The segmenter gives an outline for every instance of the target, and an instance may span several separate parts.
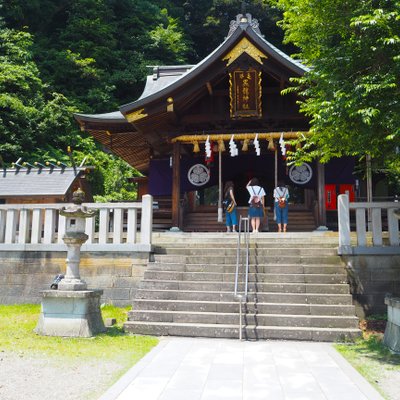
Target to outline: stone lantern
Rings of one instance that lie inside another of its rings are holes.
[[[103,293],[103,290],[87,290],[87,285],[80,277],[79,269],[80,259],[80,250],[82,245],[89,238],[85,233],[85,219],[94,217],[96,211],[90,210],[81,205],[84,199],[84,192],[79,189],[73,193],[73,204],[60,210],[60,215],[66,216],[66,231],[63,240],[67,247],[66,270],[65,277],[58,285],[58,290],[48,290],[42,291],[42,304],[40,317],[35,332],[41,335],[52,336],[81,337],[90,337],[105,330],[100,310],[100,298]]]
[[[60,215],[66,217],[66,232],[62,239],[67,246],[66,274],[64,279],[58,284],[58,289],[67,291],[86,290],[87,288],[86,282],[81,280],[79,271],[80,257],[80,251],[82,244],[86,242],[89,236],[85,232],[85,219],[94,217],[96,212],[93,210],[89,210],[81,204],[83,203],[85,194],[81,189],[79,189],[73,193],[73,204],[67,207],[63,207],[60,211]]]

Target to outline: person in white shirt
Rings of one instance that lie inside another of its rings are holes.
[[[289,192],[287,187],[285,186],[283,181],[278,181],[278,184],[273,193],[274,201],[274,211],[276,219],[276,222],[278,226],[278,232],[287,232],[288,216],[288,206]]]
[[[259,230],[261,219],[264,215],[265,199],[266,194],[264,189],[260,185],[259,187],[259,182],[257,178],[253,178],[247,183],[246,187],[250,195],[249,202],[249,215],[251,222],[252,232],[257,233]]]

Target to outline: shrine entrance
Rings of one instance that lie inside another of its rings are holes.
[[[159,207],[156,227],[161,228],[185,229],[193,213],[207,212],[219,225],[223,222],[222,201],[223,184],[229,180],[233,181],[239,207],[248,208],[247,181],[256,176],[267,193],[266,202],[271,210],[273,201],[272,194],[278,180],[283,180],[290,190],[291,221],[295,211],[311,213],[303,220],[317,221],[317,226],[326,226],[325,181],[324,165],[317,163],[293,170],[285,164],[284,150],[291,140],[301,139],[309,134],[309,119],[300,113],[297,94],[287,90],[292,86],[291,78],[300,78],[309,68],[275,47],[261,34],[257,21],[249,14],[238,14],[230,24],[228,33],[221,45],[196,65],[156,66],[147,77],[145,88],[140,98],[119,107],[117,111],[101,114],[74,114],[82,130],[87,131],[111,151],[121,157],[143,174],[138,183],[138,194],[152,194]],[[202,230],[203,215],[193,225],[193,230]],[[214,161],[204,160],[212,156]],[[305,230],[312,230],[311,225]],[[192,181],[187,177],[193,175]]]

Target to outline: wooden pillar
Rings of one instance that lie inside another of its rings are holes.
[[[372,165],[371,156],[370,154],[366,154],[366,174],[367,196],[367,202],[370,203],[373,201],[372,180]],[[368,208],[367,215],[367,221],[368,231],[371,232],[372,230],[372,212],[371,208]]]
[[[325,193],[325,166],[317,160],[317,187],[318,209],[318,219],[317,223],[319,227],[326,227],[326,216]]]
[[[223,218],[222,199],[223,195],[222,180],[222,152],[220,146],[219,147],[219,173],[218,196],[218,210],[217,221],[221,223],[223,222]]]
[[[180,215],[180,143],[176,141],[173,145],[172,168],[173,168],[172,177],[172,228],[180,228],[179,213]]]

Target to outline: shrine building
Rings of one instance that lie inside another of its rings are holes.
[[[269,43],[259,30],[258,21],[249,14],[240,14],[231,22],[227,37],[213,52],[196,65],[160,66],[154,68],[139,99],[119,107],[117,111],[101,114],[74,114],[82,130],[88,132],[105,147],[145,175],[138,180],[139,196],[150,192],[159,206],[154,213],[154,227],[162,229],[177,227],[185,231],[223,231],[221,201],[225,181],[233,181],[239,212],[246,215],[248,207],[247,181],[256,176],[267,192],[266,203],[269,208],[269,221],[264,221],[263,230],[276,230],[272,221],[273,189],[279,180],[284,181],[290,191],[289,213],[289,230],[308,231],[327,225],[335,229],[337,194],[349,192],[351,202],[359,193],[361,182],[354,177],[355,160],[350,157],[335,159],[326,164],[315,162],[294,166],[287,166],[285,154],[291,140],[309,132],[309,119],[299,112],[296,93],[282,94],[282,90],[291,86],[290,78],[302,76],[309,69]]]

